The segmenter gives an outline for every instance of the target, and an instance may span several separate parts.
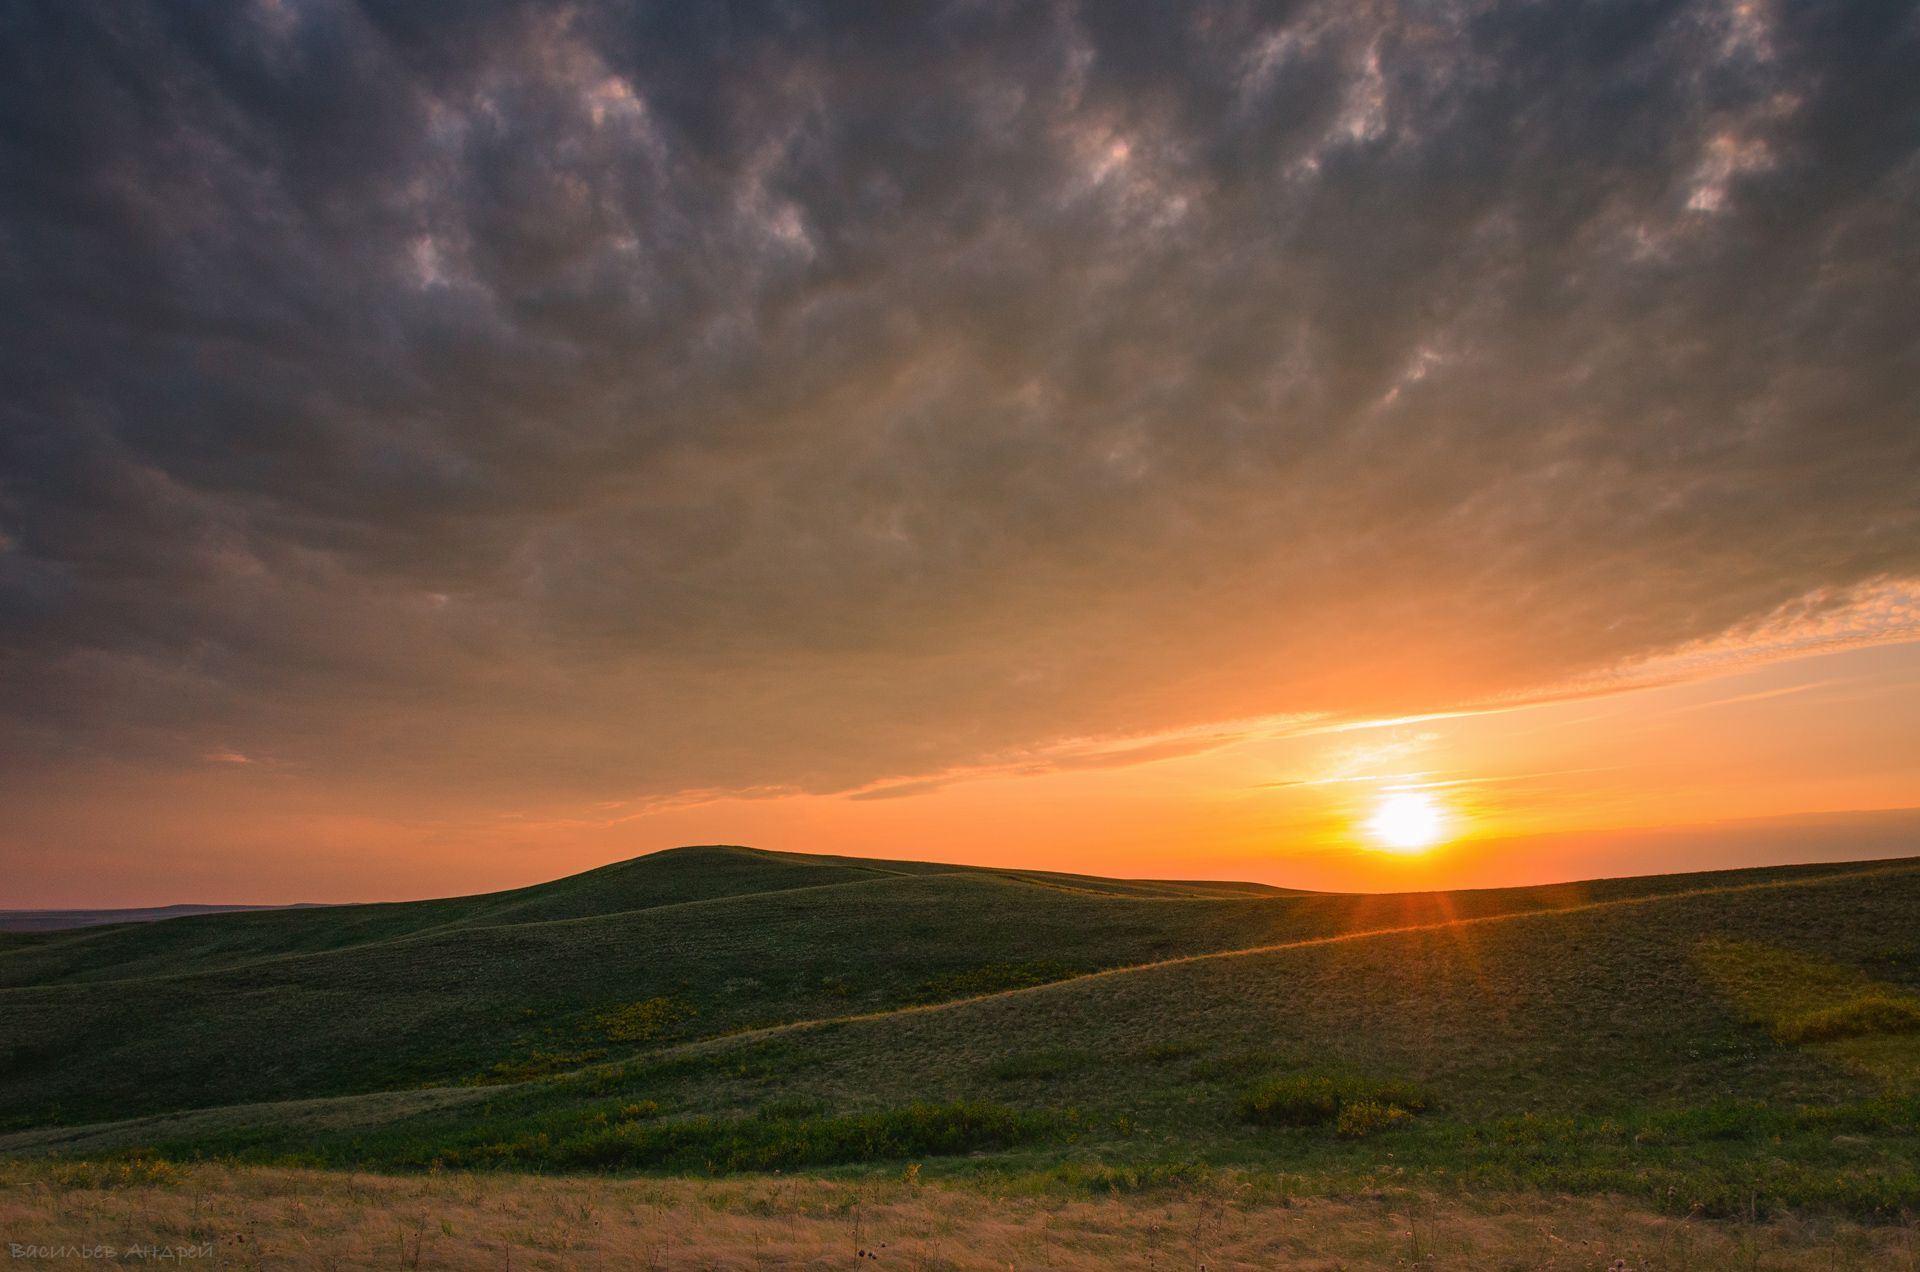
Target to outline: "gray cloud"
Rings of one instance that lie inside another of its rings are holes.
[[[1069,737],[1146,731],[1271,712],[1427,709],[1572,678],[1751,624],[1778,607],[1920,570],[1920,36],[1907,4],[1484,4],[769,6],[280,3],[14,7],[0,22],[0,375],[0,700],[9,751],[51,765],[102,755],[166,766],[232,753],[331,779],[424,784],[511,800],[539,793],[623,797],[738,785],[839,789],[948,770]]]

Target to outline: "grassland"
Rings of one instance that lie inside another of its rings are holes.
[[[1653,1222],[1902,1225],[1920,1210],[1920,866],[1909,861],[1605,881],[1553,888],[1375,897],[1289,893],[1232,885],[1129,882],[700,848],[659,855],[521,892],[406,905],[245,914],[27,938],[0,951],[0,1113],[11,1121],[0,1151],[36,1169],[148,1170],[207,1160],[262,1168],[699,1177],[804,1172],[826,1187],[866,1188],[909,1172],[940,1198],[1033,1193],[1063,1207],[1121,1195],[1204,1207],[1199,1197],[1407,1197],[1468,1223],[1501,1196],[1610,1196]]]
[[[1089,971],[1479,913],[1512,912],[1673,885],[1663,879],[1599,886],[1589,891],[1531,890],[1393,898],[1277,894],[1245,885],[1161,884],[816,858],[713,848],[665,853],[518,892],[431,902],[230,915],[26,938],[0,955],[0,1038],[18,1040],[0,1053],[0,1127],[85,1122],[198,1106],[533,1077],[608,1059],[647,1043],[680,1042],[797,1021],[875,1012],[1072,977]],[[659,1026],[641,1038],[619,1016],[652,1002]]]
[[[759,1177],[732,1181],[576,1178],[442,1173],[407,1177],[214,1165],[136,1168],[38,1164],[0,1169],[0,1240],[45,1251],[107,1244],[122,1252],[160,1248],[198,1252],[178,1262],[305,1272],[384,1269],[669,1272],[870,1268],[933,1272],[1044,1268],[1064,1272],[1273,1272],[1406,1272],[1410,1269],[1548,1270],[1570,1272],[1920,1272],[1920,1229],[1811,1216],[1775,1221],[1718,1223],[1654,1214],[1609,1198],[1448,1198],[1402,1190],[1336,1197],[1298,1195],[1282,1181],[1223,1176],[1150,1195],[1068,1195],[1020,1180],[993,1188],[933,1186],[892,1175],[853,1181]]]

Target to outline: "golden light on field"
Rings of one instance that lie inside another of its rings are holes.
[[[1408,854],[1426,851],[1447,838],[1448,818],[1440,803],[1429,793],[1418,791],[1397,791],[1383,794],[1365,825],[1365,830],[1373,845],[1380,850]]]

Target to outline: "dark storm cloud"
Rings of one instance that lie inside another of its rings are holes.
[[[1920,37],[1907,4],[652,5],[13,5],[0,20],[1,606],[7,745],[18,756],[280,764],[314,774],[490,791],[632,795],[727,785],[849,787],[1092,737],[1272,712],[1431,709],[1469,695],[1527,690],[1738,629],[1785,605],[1920,572]]]

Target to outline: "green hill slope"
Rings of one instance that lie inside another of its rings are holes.
[[[25,1040],[0,1049],[0,1117],[14,1126],[254,1098],[285,1097],[537,1072],[676,1037],[845,1011],[851,1001],[876,1006],[1044,980],[1174,950],[1222,948],[1266,929],[1248,899],[1283,895],[1258,885],[1103,880],[1080,876],[793,855],[711,846],[660,853],[529,889],[445,900],[219,916],[67,933],[17,943],[0,957],[0,1038]],[[653,999],[671,1000],[653,1025],[599,1018]]]
[[[834,858],[809,858],[724,847],[696,847],[626,861],[545,884],[497,893],[425,901],[334,906],[210,916],[53,934],[0,953],[0,985],[11,986],[186,972],[292,953],[320,952],[393,939],[430,929],[588,917],[721,897],[902,874],[889,863],[858,863]]]
[[[0,1115],[13,1125],[96,1120],[197,1106],[537,1076],[697,1037],[968,996],[1155,960],[1462,916],[1578,904],[1596,895],[1671,887],[1660,879],[1560,888],[1378,897],[1275,893],[1233,885],[1150,883],[701,848],[663,853],[517,892],[418,903],[182,920],[57,941],[0,956],[16,978],[39,972],[39,982],[0,990],[0,1037],[31,1040],[0,1054]]]
[[[1726,1206],[1740,1188],[1797,1204],[1826,1201],[1860,1211],[1920,1202],[1920,1035],[1901,1023],[1906,1002],[1920,1031],[1920,864],[1905,862],[1605,881],[1569,887],[1397,896],[1221,896],[1178,884],[1145,896],[979,871],[902,872],[545,921],[441,925],[382,941],[179,974],[0,991],[5,1036],[55,1038],[54,1063],[14,1069],[0,1085],[17,1128],[0,1152],[83,1151],[131,1146],[361,1164],[701,1170],[816,1166],[992,1149],[994,1168],[1093,1171],[1096,1179],[1234,1163],[1364,1180],[1390,1155],[1393,1168],[1577,1188],[1691,1188]],[[217,1104],[230,1106],[88,1129],[51,1126]],[[235,1103],[365,1091],[297,1106]],[[115,1020],[135,1022],[125,1041],[99,1045]],[[462,1077],[490,1084],[398,1090]]]
[[[595,917],[692,902],[826,885],[934,875],[1011,879],[1088,895],[1227,898],[1286,895],[1285,891],[1256,884],[1115,880],[1040,872],[1004,872],[935,863],[807,856],[724,846],[698,846],[660,852],[539,885],[497,893],[425,901],[317,907],[199,916],[160,923],[128,924],[38,935],[14,934],[0,952],[0,987],[180,974],[291,954],[326,952],[431,931]]]

